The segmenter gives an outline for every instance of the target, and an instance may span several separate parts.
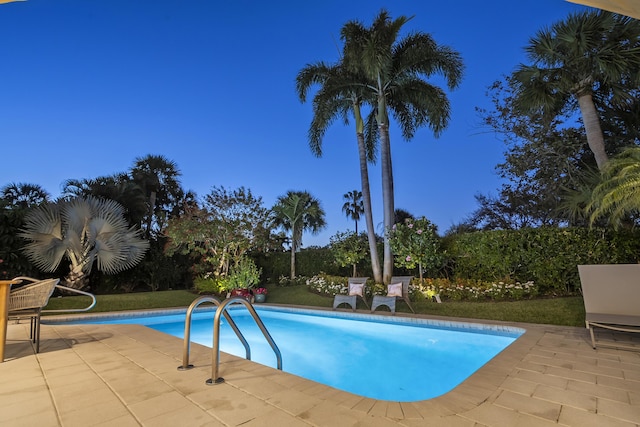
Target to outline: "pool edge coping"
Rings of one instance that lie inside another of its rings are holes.
[[[276,304],[259,304],[255,308],[267,310],[306,314],[320,314],[325,317],[374,321],[379,323],[430,326],[461,331],[476,332],[491,331],[499,333],[513,334],[516,339],[521,337],[527,330],[526,324],[517,324],[513,322],[508,322],[480,319],[469,319],[406,313],[400,312],[393,315],[387,312],[373,312],[361,310],[354,311],[338,310],[322,307],[316,307]],[[42,318],[44,324],[58,324],[80,320],[98,320],[102,318],[110,318],[121,319],[132,317],[162,315],[177,315],[186,313],[187,307],[151,309],[93,313],[49,315]],[[197,313],[215,311],[216,306],[199,306],[193,312]]]

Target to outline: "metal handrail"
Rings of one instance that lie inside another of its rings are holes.
[[[193,301],[187,310],[185,321],[185,325],[183,345],[183,364],[177,368],[180,370],[185,370],[193,368],[193,364],[189,364],[190,342],[191,319],[193,311],[200,305],[206,302],[210,302],[214,304],[218,307],[221,305],[220,300],[212,296],[202,296]],[[225,310],[225,318],[238,337],[245,348],[246,355],[246,359],[251,360],[250,348],[248,343],[233,320]]]
[[[280,351],[257,313],[251,304],[245,299],[241,297],[235,297],[224,300],[218,307],[214,318],[213,346],[212,355],[212,377],[205,382],[209,385],[219,384],[224,382],[224,378],[218,377],[219,365],[219,347],[220,339],[219,335],[220,329],[220,318],[226,311],[228,305],[235,303],[240,303],[246,307],[263,334],[274,351],[277,359],[277,369],[282,370],[282,359]]]
[[[62,290],[83,295],[88,296],[92,299],[92,303],[85,308],[77,309],[66,309],[46,310],[42,310],[42,313],[57,313],[66,312],[64,313],[71,312],[84,312],[89,310],[93,308],[96,304],[96,299],[94,295],[88,292],[83,291],[57,284],[55,287]]]

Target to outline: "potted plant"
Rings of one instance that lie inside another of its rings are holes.
[[[262,303],[266,301],[266,296],[268,292],[266,288],[262,287],[260,287],[254,290],[254,296],[255,302],[260,303]]]
[[[259,282],[261,271],[257,267],[252,259],[243,256],[231,269],[229,276],[223,281],[224,285],[224,290],[228,291],[228,297],[239,296],[243,297],[252,302],[253,293],[252,295],[251,288]]]

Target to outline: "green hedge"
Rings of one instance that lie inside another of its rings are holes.
[[[335,263],[335,259],[329,248],[325,247],[320,248],[314,247],[315,248],[304,249],[296,254],[296,275],[310,277],[320,272],[338,276],[351,276],[351,267],[341,267]],[[255,261],[258,267],[262,269],[262,280],[266,283],[278,283],[279,276],[284,276],[288,277],[290,274],[290,252],[272,252],[268,253],[251,254]]]
[[[516,280],[521,282],[534,281],[543,293],[570,294],[576,292],[580,287],[577,265],[582,264],[637,263],[640,257],[640,233],[636,231],[621,231],[615,232],[601,229],[569,228],[556,228],[545,227],[532,229],[487,231],[461,234],[448,239],[447,249],[451,258],[452,269],[455,277],[483,280]]]

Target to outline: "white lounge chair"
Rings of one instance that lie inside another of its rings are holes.
[[[589,330],[593,349],[597,348],[594,331],[594,327],[598,327],[616,331],[629,332],[640,332],[640,264],[613,264],[609,265],[579,265],[578,267],[586,314],[586,326]],[[603,346],[638,350],[640,347],[627,346],[616,343],[599,342]]]
[[[369,306],[366,300],[366,282],[369,277],[353,277],[348,279],[347,291],[347,295],[339,294],[335,295],[333,305],[334,311],[339,305],[344,304],[351,306],[352,310],[355,311],[358,297],[362,300],[368,309]]]

